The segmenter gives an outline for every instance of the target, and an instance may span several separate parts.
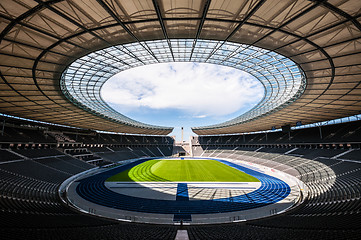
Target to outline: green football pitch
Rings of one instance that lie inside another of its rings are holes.
[[[132,181],[137,182],[260,182],[257,178],[215,160],[183,160],[158,159],[147,161],[125,171],[119,173],[107,179],[107,181],[121,182],[124,181],[128,182]]]

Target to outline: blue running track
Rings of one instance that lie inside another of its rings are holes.
[[[217,160],[255,177],[260,180],[261,184],[260,188],[254,191],[244,195],[234,196],[230,198],[225,198],[209,200],[195,200],[187,201],[188,195],[187,185],[178,185],[178,192],[176,200],[156,200],[130,196],[114,192],[108,189],[105,185],[105,181],[110,177],[118,173],[131,168],[148,160],[144,159],[126,165],[117,167],[108,171],[80,180],[76,190],[79,196],[86,200],[96,204],[112,208],[130,211],[163,214],[173,214],[182,215],[199,214],[220,213],[247,210],[264,206],[277,202],[288,196],[291,190],[288,184],[281,180],[257,171],[223,160]]]

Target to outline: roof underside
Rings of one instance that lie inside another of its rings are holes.
[[[136,42],[152,56],[152,50],[143,41],[160,39],[165,40],[173,59],[174,55],[171,46],[171,39],[194,39],[193,49],[199,39],[206,39],[247,44],[274,51],[288,57],[301,67],[307,77],[307,85],[303,95],[291,104],[280,110],[245,123],[215,128],[193,129],[198,134],[219,134],[265,130],[287,124],[293,125],[300,120],[305,124],[359,114],[361,110],[361,2],[357,0],[308,1],[304,0],[297,1],[269,0],[248,1],[234,0],[227,1],[215,0],[164,1],[156,0],[129,1],[123,0],[52,1],[30,0],[15,1],[5,0],[0,3],[0,112],[11,115],[37,120],[99,130],[146,134],[168,134],[170,129],[149,128],[119,123],[85,110],[75,105],[64,96],[60,88],[61,74],[71,62],[93,51],[117,45]],[[219,49],[215,48],[210,54],[214,54]]]
[[[86,55],[73,62],[63,73],[60,81],[61,89],[66,97],[75,104],[89,112],[100,115],[124,124],[147,128],[160,129],[165,128],[142,123],[129,118],[121,114],[109,106],[101,97],[100,90],[104,83],[112,76],[127,69],[147,64],[153,64],[165,62],[187,62],[210,63],[232,67],[250,73],[260,81],[264,87],[265,92],[263,99],[251,110],[232,120],[207,127],[212,129],[235,125],[250,121],[285,107],[296,100],[304,91],[306,84],[305,78],[301,71],[294,62],[287,58],[274,52],[248,45],[228,42],[198,39],[194,47],[194,39],[171,39],[171,53],[167,40],[159,40],[119,45],[99,50]],[[141,46],[146,45],[153,55]],[[212,53],[216,46],[218,50]]]

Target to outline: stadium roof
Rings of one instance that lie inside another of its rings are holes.
[[[72,67],[82,59],[97,54],[96,60],[108,65],[120,63],[126,68],[154,62],[177,61],[182,59],[236,66],[231,60],[246,49],[256,49],[256,56],[248,52],[247,64],[249,59],[263,61],[257,53],[268,53],[268,57],[278,56],[282,63],[290,63],[286,74],[281,66],[275,69],[292,82],[267,100],[267,93],[261,104],[265,110],[243,116],[225,123],[193,129],[196,134],[218,134],[264,130],[288,124],[294,125],[300,121],[305,124],[359,114],[361,110],[361,4],[360,0],[306,1],[261,0],[255,1],[238,0],[220,1],[216,0],[168,1],[153,0],[135,1],[107,0],[67,1],[55,0],[51,1],[31,0],[15,1],[5,0],[0,3],[1,30],[0,37],[0,112],[14,116],[90,129],[145,134],[168,134],[173,128],[153,126],[137,122],[112,111],[98,96],[101,83],[116,72],[97,68],[91,62],[84,76],[94,75],[97,80],[86,78],[82,81],[88,89],[80,93],[76,87],[68,88],[66,82],[74,76],[79,76]],[[263,72],[253,67],[247,70],[257,76]],[[199,57],[198,53],[206,43],[206,56]],[[262,66],[265,72],[271,60],[266,60]],[[123,54],[124,59],[113,55],[112,51]],[[282,82],[271,80],[270,87]],[[160,46],[165,52],[156,53]],[[243,63],[244,58],[239,58],[237,63]],[[106,53],[102,49],[108,49]]]

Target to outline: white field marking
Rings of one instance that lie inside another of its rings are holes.
[[[105,182],[105,185],[109,188],[162,188],[177,187],[178,183],[187,183],[188,187],[199,188],[214,188],[237,189],[257,189],[261,186],[261,182],[194,182],[184,181],[180,181],[178,182]]]
[[[278,178],[286,182],[291,188],[291,193],[284,199],[276,203],[268,205],[263,207],[240,211],[209,214],[192,214],[192,222],[189,224],[207,224],[235,222],[256,219],[272,215],[276,213],[282,213],[294,205],[301,195],[301,190],[306,198],[307,196],[307,186],[294,177],[286,173],[283,173],[273,167],[267,167],[261,164],[251,163],[250,165],[258,168],[267,174]],[[90,202],[80,197],[75,190],[80,182],[72,182],[68,185],[67,192],[67,196],[69,203],[77,208],[84,213],[88,213],[89,208],[96,209],[96,212],[89,213],[96,215],[124,221],[128,221],[146,223],[155,223],[174,224],[172,214],[159,214],[140,212],[134,212],[107,207]],[[246,190],[235,189],[233,193],[228,189],[206,188],[191,188],[192,182],[188,182],[188,193],[190,200],[201,199],[214,199],[226,197],[234,197],[240,195],[247,194]],[[170,200],[175,200],[176,196],[176,183],[168,182],[163,182],[161,186],[167,186],[163,184],[174,184],[173,193],[171,194],[162,193],[145,187],[127,188],[135,192],[139,192],[143,191],[139,197],[151,199],[152,198]],[[114,188],[120,191],[125,190],[127,186],[136,186],[141,184],[132,182],[130,184],[123,181],[120,185],[125,188]],[[246,163],[240,160],[234,160],[234,163]],[[221,158],[222,160],[226,160],[232,162],[231,159]],[[112,182],[107,182],[104,184],[115,184]],[[150,184],[160,184],[153,182],[147,182]],[[102,168],[97,171],[104,171]],[[249,157],[250,161],[253,158]],[[207,184],[203,182],[200,184]]]
[[[294,186],[298,186],[298,189],[305,189],[307,188],[302,181],[301,181],[295,177],[283,171],[286,171],[284,170],[280,171],[273,167],[270,167],[263,165],[258,164],[254,162],[245,162],[244,160],[224,159],[222,159],[228,161],[241,166],[245,166],[252,169],[252,167],[260,169],[256,171],[258,171],[281,180],[288,184],[291,188]],[[286,165],[284,165],[288,167],[288,169],[292,169],[292,167]],[[268,160],[265,162],[272,162],[272,160]],[[284,164],[279,163],[279,167],[280,166]],[[300,195],[300,193],[298,190],[298,195]],[[304,194],[308,192],[304,191]]]

